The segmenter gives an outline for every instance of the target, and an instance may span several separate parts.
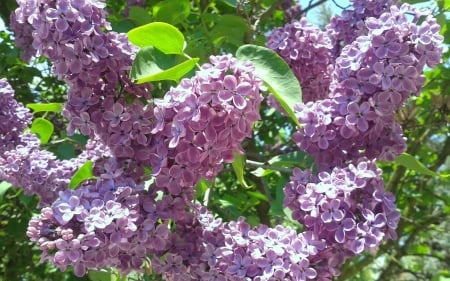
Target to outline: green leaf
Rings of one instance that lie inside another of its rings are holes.
[[[189,0],[163,0],[155,5],[152,11],[156,21],[167,22],[175,25],[181,23],[186,20],[190,13],[190,9],[191,5]]]
[[[91,281],[116,281],[116,275],[109,271],[89,270],[88,272],[88,276]]]
[[[8,189],[12,186],[10,183],[6,182],[2,181],[4,182],[0,182],[0,204],[3,200],[4,195]]]
[[[63,103],[31,103],[26,105],[28,106],[27,107],[33,110],[34,113],[41,112],[55,112],[60,113],[62,110]]]
[[[42,144],[47,144],[50,139],[52,134],[54,130],[54,127],[52,123],[46,119],[42,118],[35,118],[33,122],[31,127],[31,131],[39,136],[40,140]]]
[[[183,34],[175,27],[167,23],[161,22],[153,22],[133,29],[128,32],[128,37],[130,42],[137,46],[142,48],[152,46],[156,48],[162,52],[166,54],[178,54],[182,56],[185,45],[185,40]]]
[[[238,180],[238,181],[242,186],[247,187],[248,187],[247,183],[246,183],[244,178],[245,160],[245,155],[243,155],[236,151],[233,151],[234,159],[232,166]]]
[[[259,200],[260,201],[264,201],[269,202],[269,201],[266,195],[262,194],[261,192],[247,191],[247,194],[251,197]]]
[[[273,51],[264,47],[253,45],[242,45],[237,51],[236,57],[242,61],[252,61],[256,68],[255,73],[268,85],[269,89],[283,108],[297,125],[300,126],[300,125],[294,113],[294,104],[302,102],[302,98],[300,85],[297,79],[285,61]]]
[[[146,47],[138,52],[132,66],[130,76],[132,80],[139,84],[153,81],[170,80],[178,82],[182,78],[194,68],[199,59],[198,58],[194,58],[186,60],[183,56],[175,55],[167,55],[152,47]]]
[[[314,159],[311,157],[306,153],[302,151],[296,151],[284,154],[275,156],[268,160],[268,164],[279,167],[292,167],[311,168],[311,167],[314,163]]]
[[[440,175],[433,171],[432,171],[425,167],[425,165],[423,164],[413,156],[407,153],[403,153],[395,159],[395,163],[396,163],[405,167],[409,169],[417,172],[417,173],[435,177],[437,177]]]
[[[70,189],[74,189],[80,185],[83,181],[90,179],[94,179],[95,177],[93,174],[93,162],[89,160],[79,168],[75,173],[71,179],[69,186]]]
[[[137,25],[144,25],[149,23],[153,20],[152,19],[149,13],[145,8],[138,6],[131,6],[129,12],[129,16],[127,17]]]
[[[218,45],[224,42],[230,43],[237,47],[242,46],[240,45],[244,44],[245,35],[249,30],[247,23],[242,17],[234,15],[223,15],[215,18],[216,22],[217,21],[210,33],[212,37],[215,44]]]
[[[251,173],[256,176],[259,177],[263,177],[271,174],[275,172],[274,170],[261,168],[262,167],[258,167],[258,168],[252,171]]]
[[[60,159],[70,159],[76,157],[75,148],[73,144],[71,143],[61,143],[57,148],[55,152],[55,153],[59,158]]]

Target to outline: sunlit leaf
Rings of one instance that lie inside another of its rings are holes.
[[[41,112],[55,112],[60,113],[62,109],[63,105],[62,103],[32,103],[25,105],[29,108],[32,109],[34,113]]]
[[[117,281],[116,275],[109,271],[97,270],[89,270],[88,272],[88,276],[91,281]]]
[[[185,44],[185,40],[183,34],[174,26],[170,24],[162,22],[153,22],[133,29],[128,32],[128,37],[130,42],[137,46],[142,48],[151,46],[157,49],[166,54],[177,54],[182,55]]]
[[[47,119],[41,118],[35,118],[31,126],[31,131],[39,136],[40,140],[42,144],[47,144],[50,139],[52,134],[53,134],[54,128],[53,124],[49,121]]]
[[[232,164],[233,169],[240,184],[245,187],[248,187],[247,182],[246,184],[244,176],[245,162],[245,155],[243,155],[235,151],[233,152],[234,158],[234,160]]]
[[[294,104],[302,102],[302,98],[300,85],[297,79],[285,61],[273,51],[264,47],[253,45],[242,45],[237,51],[236,57],[242,61],[252,61],[256,68],[256,73],[269,87],[270,91],[295,123],[300,126],[300,125],[294,113]]]
[[[6,192],[12,185],[9,183],[3,181],[1,182],[0,183],[0,204],[3,200],[4,195]]]
[[[140,50],[137,54],[132,66],[130,75],[131,79],[137,83],[142,83],[154,81],[170,80],[178,82],[182,78],[194,68],[199,59],[197,58],[187,59],[182,56],[165,54],[152,47],[147,47]]]
[[[95,177],[93,174],[93,162],[89,160],[79,168],[75,173],[71,179],[69,186],[70,189],[74,189],[80,185],[83,181],[90,179],[94,179]]]

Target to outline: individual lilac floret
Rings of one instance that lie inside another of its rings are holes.
[[[328,96],[329,88],[331,80],[331,73],[332,69],[331,60],[331,53],[332,45],[328,35],[317,27],[309,23],[305,17],[299,20],[288,24],[281,28],[274,29],[268,37],[267,46],[278,53],[288,64],[301,84],[302,90],[302,98],[304,102],[319,100]]]
[[[318,238],[326,241],[325,252],[329,251],[345,253],[344,258],[338,264],[342,264],[346,258],[349,258],[366,250],[372,250],[379,246],[382,241],[390,239],[396,239],[395,231],[401,214],[395,208],[395,197],[390,193],[385,191],[380,169],[373,162],[362,159],[356,163],[344,168],[335,168],[330,172],[320,172],[317,178],[309,176],[307,172],[297,170],[291,180],[284,189],[285,195],[284,205],[293,211],[292,217],[304,225],[310,231],[314,232]]]

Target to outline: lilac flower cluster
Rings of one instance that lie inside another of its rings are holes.
[[[79,167],[84,164],[87,160],[95,160],[101,157],[108,156],[108,149],[102,143],[95,139],[89,140],[84,151],[77,158],[69,160],[58,160],[54,154],[48,151],[40,149],[40,142],[36,135],[29,133],[24,133],[25,128],[31,123],[32,116],[28,109],[14,99],[14,91],[5,79],[0,79],[0,128],[0,179],[9,182],[14,186],[23,188],[26,194],[30,195],[35,194],[40,198],[40,206],[49,206],[56,198],[59,191],[67,189],[70,180]]]
[[[173,195],[178,195],[184,188],[189,193],[200,177],[211,179],[221,170],[224,162],[230,162],[234,160],[233,151],[243,153],[240,143],[247,137],[251,136],[253,122],[259,119],[259,106],[262,100],[260,89],[263,81],[253,75],[254,69],[253,64],[239,62],[230,55],[210,56],[210,64],[204,64],[194,77],[182,80],[178,86],[168,91],[162,99],[155,99],[155,117],[156,121],[152,133],[162,137],[163,142],[157,143],[148,149],[147,153],[152,169],[152,174],[156,176],[155,184],[158,189],[163,189]]]
[[[130,95],[135,98],[149,98],[149,85],[134,85],[128,77],[136,49],[129,43],[125,35],[106,31],[111,28],[105,19],[104,2],[96,0],[84,1],[61,0],[53,1],[40,0],[36,1],[19,0],[19,7],[14,14],[18,23],[33,28],[33,47],[37,49],[38,53],[43,55],[53,62],[53,70],[60,78],[64,78],[70,86],[67,100],[63,113],[70,121],[68,129],[69,133],[73,133],[76,128],[82,133],[91,137],[98,136],[102,141],[110,146],[112,150],[118,157],[127,158],[133,157],[135,152],[131,147],[131,142],[135,141],[141,147],[147,144],[148,139],[143,135],[148,131],[148,126],[152,111],[144,105],[136,102],[130,107],[124,101],[125,95]],[[124,125],[121,121],[129,121]],[[131,116],[128,112],[135,112]]]
[[[31,125],[32,116],[28,109],[14,99],[14,91],[6,79],[2,78],[0,81],[0,109],[1,107],[0,116],[0,155],[5,152],[13,148],[21,142],[20,136],[30,123]]]
[[[166,248],[166,244],[169,234],[169,228],[167,220],[162,220],[164,210],[157,210],[155,199],[156,195],[144,191],[143,185],[137,185],[132,178],[124,176],[123,170],[114,158],[96,162],[96,170],[97,179],[86,183],[78,189],[61,191],[58,198],[50,207],[46,207],[41,210],[41,214],[31,219],[28,227],[27,234],[33,242],[37,244],[42,251],[42,261],[49,260],[63,271],[69,266],[74,266],[74,271],[77,276],[83,276],[88,269],[101,269],[105,267],[113,267],[119,269],[123,275],[133,270],[140,272],[148,254],[158,254]]]
[[[22,60],[26,62],[30,62],[31,58],[36,55],[37,51],[32,45],[33,39],[32,34],[34,30],[32,26],[28,24],[22,24],[17,21],[15,13],[10,14],[10,25],[12,30],[14,30],[14,37],[15,45],[20,48],[20,56]]]
[[[303,127],[293,137],[294,141],[303,149],[314,155],[321,170],[340,165],[363,156],[373,159],[392,161],[395,157],[404,151],[406,147],[401,128],[394,120],[394,113],[410,95],[418,95],[425,79],[422,74],[425,66],[432,67],[439,63],[443,38],[439,33],[440,28],[435,19],[430,15],[423,17],[424,13],[418,11],[406,3],[400,7],[394,6],[378,18],[371,17],[365,20],[366,35],[361,35],[354,41],[344,47],[336,62],[329,94],[329,98],[296,106],[297,118]],[[419,18],[424,18],[424,22],[419,22]],[[416,15],[411,20],[409,15]]]
[[[197,207],[193,213],[189,213],[184,220],[178,221],[176,230],[170,234],[168,252],[163,256],[153,258],[152,262],[155,272],[162,274],[166,280],[184,280],[188,281],[199,280],[292,280],[321,280],[315,277],[327,275],[324,271],[318,272],[310,262],[310,258],[316,256],[318,252],[324,248],[325,243],[318,240],[312,232],[298,234],[291,229],[280,226],[273,228],[262,225],[252,228],[242,218],[235,222],[223,223],[221,219],[215,218],[203,207]]]
[[[291,22],[299,18],[300,18],[301,14],[302,14],[302,10],[301,6],[297,0],[286,0],[281,3],[281,8],[283,9],[286,23],[287,22]]]
[[[321,172],[315,177],[308,171],[295,170],[290,182],[284,187],[285,196],[284,205],[293,211],[292,217],[304,225],[308,231],[312,231],[321,239],[326,242],[325,252],[341,253],[341,260],[333,260],[333,264],[344,262],[346,258],[359,254],[365,250],[372,250],[379,246],[383,240],[396,239],[395,231],[401,214],[395,208],[395,198],[393,194],[385,191],[380,169],[376,165],[373,161],[362,159],[355,164],[351,164],[344,168],[335,168],[330,172]]]
[[[351,0],[353,9],[345,9],[340,16],[335,16],[330,19],[330,23],[326,26],[327,32],[332,40],[334,47],[334,57],[338,56],[343,46],[352,43],[358,36],[367,34],[367,29],[365,25],[365,20],[372,17],[377,18],[383,13],[388,11],[393,6],[399,5],[398,0]]]
[[[327,97],[331,80],[331,73],[333,69],[331,57],[332,43],[327,34],[319,28],[308,22],[306,18],[299,19],[282,27],[274,29],[268,37],[266,45],[271,49],[277,52],[288,64],[301,84],[302,90],[302,98],[304,102],[322,99]]]
[[[108,155],[108,149],[98,141],[93,140],[88,143],[85,150],[76,158],[68,160],[58,160],[54,154],[48,151],[40,149],[40,140],[33,134],[23,134],[19,136],[19,145],[0,154],[0,180],[4,180],[16,187],[20,187],[24,189],[25,194],[32,195],[37,195],[40,199],[39,204],[41,207],[50,205],[57,197],[59,191],[66,190],[73,175],[87,160],[94,160],[104,156]]]

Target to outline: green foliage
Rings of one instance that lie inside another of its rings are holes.
[[[186,43],[183,35],[177,28],[172,25],[162,22],[153,22],[133,29],[128,32],[128,37],[131,43],[142,48],[152,46],[159,50],[165,54],[176,54],[183,55],[183,51]]]
[[[199,59],[197,58],[187,59],[183,56],[177,55],[167,55],[152,47],[145,47],[138,52],[130,73],[131,79],[137,83],[141,83],[165,80],[172,80],[177,82],[194,68]]]
[[[264,47],[253,45],[244,45],[239,48],[236,55],[238,59],[244,61],[249,60],[255,65],[256,69],[255,73],[265,82],[274,96],[295,123],[299,125],[298,121],[294,113],[294,105],[301,102],[301,89],[298,81],[285,61],[273,51]]]
[[[27,107],[33,110],[34,113],[43,112],[53,112],[60,113],[62,109],[63,105],[62,103],[30,103],[26,105],[28,106]]]
[[[74,189],[78,187],[83,181],[91,179],[94,179],[95,177],[93,174],[93,162],[89,160],[79,168],[75,173],[71,179],[69,186],[70,189]]]
[[[35,118],[31,126],[31,131],[39,136],[40,140],[42,144],[47,144],[49,141],[52,135],[54,130],[54,126],[51,122],[44,118]]]

